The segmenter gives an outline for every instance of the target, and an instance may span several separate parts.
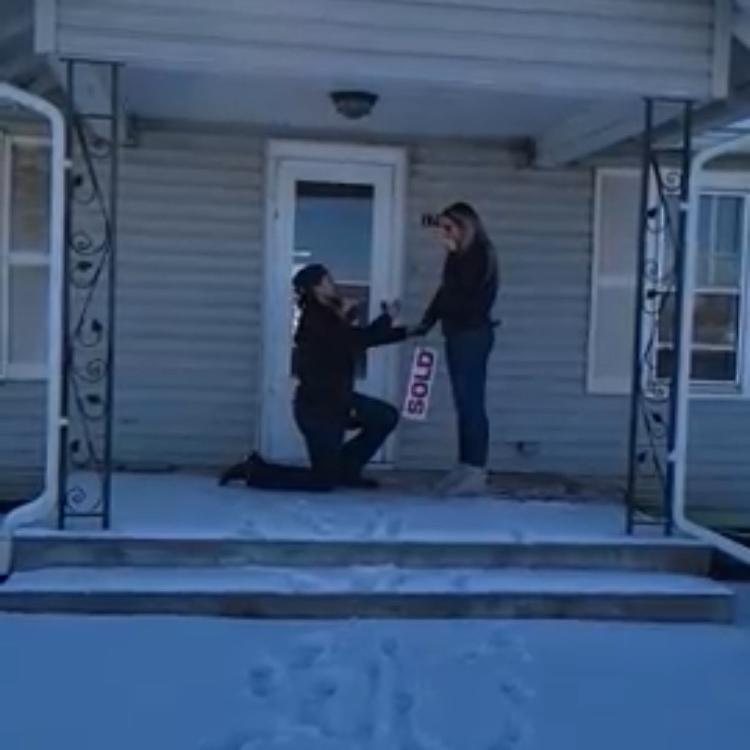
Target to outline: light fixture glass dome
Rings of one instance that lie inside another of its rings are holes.
[[[378,100],[378,96],[370,92],[362,91],[334,91],[330,95],[337,112],[347,119],[354,120],[362,119],[370,114]]]

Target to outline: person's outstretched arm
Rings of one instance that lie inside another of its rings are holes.
[[[389,313],[385,312],[366,326],[352,326],[349,331],[352,347],[356,349],[366,349],[401,342],[407,338],[407,328],[403,326],[394,326],[392,317]]]
[[[426,335],[433,328],[440,318],[440,314],[442,303],[443,285],[441,284],[427,308],[420,322],[412,331],[416,335]]]

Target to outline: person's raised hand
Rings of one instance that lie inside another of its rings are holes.
[[[391,302],[385,302],[381,303],[381,309],[384,315],[388,315],[391,319],[395,321],[399,317],[401,310],[401,306],[399,301],[396,300]]]
[[[359,302],[355,299],[349,298],[344,298],[341,302],[341,315],[346,319],[351,319],[358,316]]]

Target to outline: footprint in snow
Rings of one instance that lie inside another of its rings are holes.
[[[253,521],[249,520],[243,523],[240,529],[241,534],[246,537],[258,539],[263,537],[263,533],[261,531]]]
[[[493,742],[486,750],[521,750],[528,745],[528,741],[530,734],[527,728],[521,723],[511,719],[506,722],[502,736]]]
[[[247,679],[247,686],[250,692],[255,698],[262,699],[266,699],[272,696],[276,692],[278,685],[278,671],[274,664],[268,663],[258,663],[250,668]]]
[[[291,670],[296,671],[306,671],[312,669],[328,650],[328,644],[321,639],[302,642],[293,647],[288,664]]]
[[[244,731],[238,731],[231,734],[223,740],[218,741],[201,745],[200,750],[245,750],[248,743],[252,739],[251,733]]]
[[[378,534],[380,523],[379,519],[370,519],[365,522],[361,528],[358,535],[360,540],[370,540],[376,537]]]
[[[387,522],[385,529],[385,537],[389,539],[395,539],[400,537],[402,533],[403,527],[403,522],[399,519],[392,519]]]
[[[460,592],[464,592],[468,591],[470,583],[470,577],[466,574],[457,574],[453,577],[452,584],[454,590]]]
[[[300,725],[314,731],[321,736],[331,736],[335,733],[328,716],[328,704],[339,693],[339,682],[332,676],[323,676],[302,690],[298,698],[297,719]]]
[[[394,638],[390,637],[383,640],[381,644],[381,650],[383,654],[392,660],[398,655],[399,649],[398,641]]]
[[[501,629],[494,632],[489,638],[487,642],[491,650],[495,653],[511,653],[516,656],[521,663],[528,664],[533,660],[523,639],[516,634],[512,633],[509,629]]]
[[[511,680],[503,680],[500,685],[500,691],[507,700],[516,707],[522,706],[535,697],[534,691],[527,686]]]

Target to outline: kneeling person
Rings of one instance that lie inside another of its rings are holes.
[[[305,469],[287,467],[268,463],[255,454],[242,464],[231,468],[222,478],[222,483],[241,477],[251,486],[270,489],[311,490],[326,491],[336,486],[372,487],[376,484],[363,478],[362,471],[398,424],[398,411],[386,402],[354,392],[356,360],[366,349],[403,341],[407,335],[407,328],[392,324],[399,311],[397,305],[383,305],[383,314],[367,326],[353,325],[354,305],[343,301],[328,270],[323,265],[313,264],[299,270],[293,282],[301,317],[295,335],[295,360],[298,383],[294,404],[295,420],[306,442],[311,468]],[[346,432],[353,429],[358,433],[345,443]]]

